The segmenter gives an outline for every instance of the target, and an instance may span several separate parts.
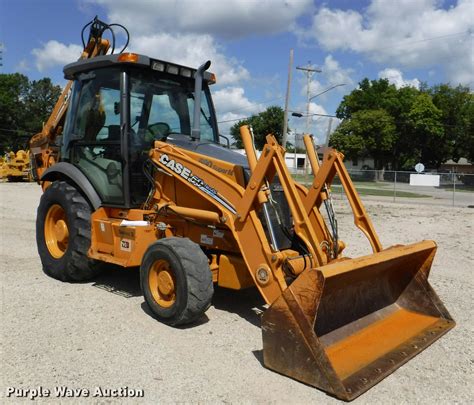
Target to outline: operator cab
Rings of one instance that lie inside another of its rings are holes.
[[[151,186],[144,173],[144,165],[155,140],[165,141],[194,150],[204,144],[219,144],[219,138],[215,113],[208,85],[215,82],[214,74],[204,71],[202,75],[202,89],[197,101],[200,105],[199,136],[193,139],[193,119],[195,99],[195,82],[196,70],[134,54],[120,54],[102,56],[83,60],[67,65],[64,69],[65,77],[74,81],[61,146],[61,161],[72,163],[84,173],[98,193],[104,205],[130,208],[139,206],[145,201]]]

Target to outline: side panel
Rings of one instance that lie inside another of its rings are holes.
[[[151,224],[146,226],[121,226],[122,219],[110,217],[110,209],[100,208],[92,214],[91,221],[92,242],[89,252],[89,257],[106,262],[116,264],[125,267],[132,267],[140,265],[144,254],[149,245],[157,240],[158,236],[155,230],[155,226]],[[133,218],[134,214],[132,210],[127,213],[129,218]],[[139,210],[135,210],[136,213],[143,217],[143,211]]]

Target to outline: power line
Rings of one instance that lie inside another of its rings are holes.
[[[465,31],[456,33],[443,35],[441,36],[426,38],[418,40],[402,42],[398,45],[403,45],[416,43],[423,42],[440,39],[468,34],[470,33],[470,30]]]
[[[398,43],[394,43],[391,45],[389,45],[377,48],[370,49],[367,51],[372,52],[392,48],[409,45],[424,42],[441,39],[469,34],[472,32],[469,30],[465,31],[456,33],[443,35],[441,36],[431,37],[418,40],[406,41],[399,41]]]
[[[251,118],[253,116],[249,116],[247,117],[243,117],[234,119],[219,121],[217,122],[218,124],[223,123],[233,122],[237,121],[241,121],[246,120]]]
[[[226,114],[232,113],[236,113],[236,112],[253,108],[255,108],[255,106],[263,105],[271,103],[274,101],[280,100],[284,98],[284,96],[282,96],[272,99],[252,104],[254,105],[244,107],[231,111],[227,111]]]
[[[239,121],[243,121],[252,118],[252,116],[247,116],[249,117],[244,117],[226,120],[216,122],[219,123],[217,124],[224,123]],[[309,116],[314,116],[325,117],[336,118],[338,117],[334,115],[324,114],[310,113]],[[288,111],[293,113],[294,111],[290,110]],[[307,116],[302,114],[302,116],[306,117]],[[298,113],[298,112],[294,112],[296,113]],[[297,117],[299,116],[294,116]]]

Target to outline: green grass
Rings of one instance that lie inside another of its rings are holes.
[[[474,193],[474,189],[470,188],[472,189],[461,188],[457,186],[456,187],[455,191],[456,193],[459,192],[470,193]],[[446,189],[444,189],[447,191],[450,191]],[[452,186],[451,189],[452,191]]]
[[[366,188],[356,187],[357,192],[361,195],[381,196],[390,197],[394,196],[394,190],[385,190],[374,188]],[[400,191],[396,190],[396,197],[417,198],[430,198],[431,196],[423,194],[414,193],[412,192]],[[338,185],[332,185],[332,189],[335,194],[341,192],[342,186]]]
[[[378,182],[372,181],[374,182],[368,181],[355,181],[353,180],[354,185],[357,187],[361,186],[380,187],[385,187],[392,186],[393,188],[393,182]]]
[[[354,181],[354,185],[357,191],[361,195],[380,196],[389,197],[393,197],[394,193],[393,189],[393,183],[387,182]],[[432,196],[428,195],[398,190],[396,192],[396,197],[417,198],[429,198]],[[307,176],[299,174],[293,175],[294,180],[303,184],[307,185],[311,184],[313,180],[313,176],[309,175]],[[333,192],[340,193],[342,188],[341,184],[333,184],[332,186]],[[392,186],[390,189],[381,189],[390,186]]]
[[[455,188],[455,192],[474,193],[474,187],[472,186],[468,186],[457,184]],[[453,185],[443,185],[438,188],[448,192],[451,191],[452,193],[453,189]]]
[[[358,187],[362,186],[371,187],[387,187],[392,186],[393,188],[393,182],[384,182],[366,181],[362,181],[352,180],[355,186]],[[297,175],[292,175],[292,176],[294,180],[303,184],[309,184],[313,182],[313,176],[311,175],[307,175],[307,176],[299,174],[295,174]]]

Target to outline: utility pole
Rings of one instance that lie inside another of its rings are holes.
[[[333,119],[331,116],[329,119],[329,121],[326,135],[325,144],[324,146],[328,147],[329,140],[331,132],[332,125]]]
[[[288,110],[290,94],[291,82],[292,74],[293,58],[293,54],[294,52],[292,48],[290,51],[288,74],[287,90],[286,95],[284,115],[283,131],[282,138],[282,145],[285,149],[286,147],[287,140],[288,122]]]
[[[4,47],[3,43],[0,43],[0,67],[4,66],[3,65],[3,59],[2,52]]]
[[[314,68],[311,64],[309,60],[307,66],[297,66],[296,69],[304,71],[306,75],[307,79],[307,98],[306,119],[306,131],[305,131],[308,135],[309,131],[310,117],[309,113],[310,105],[310,85],[313,74],[322,72],[322,70],[320,69]]]

